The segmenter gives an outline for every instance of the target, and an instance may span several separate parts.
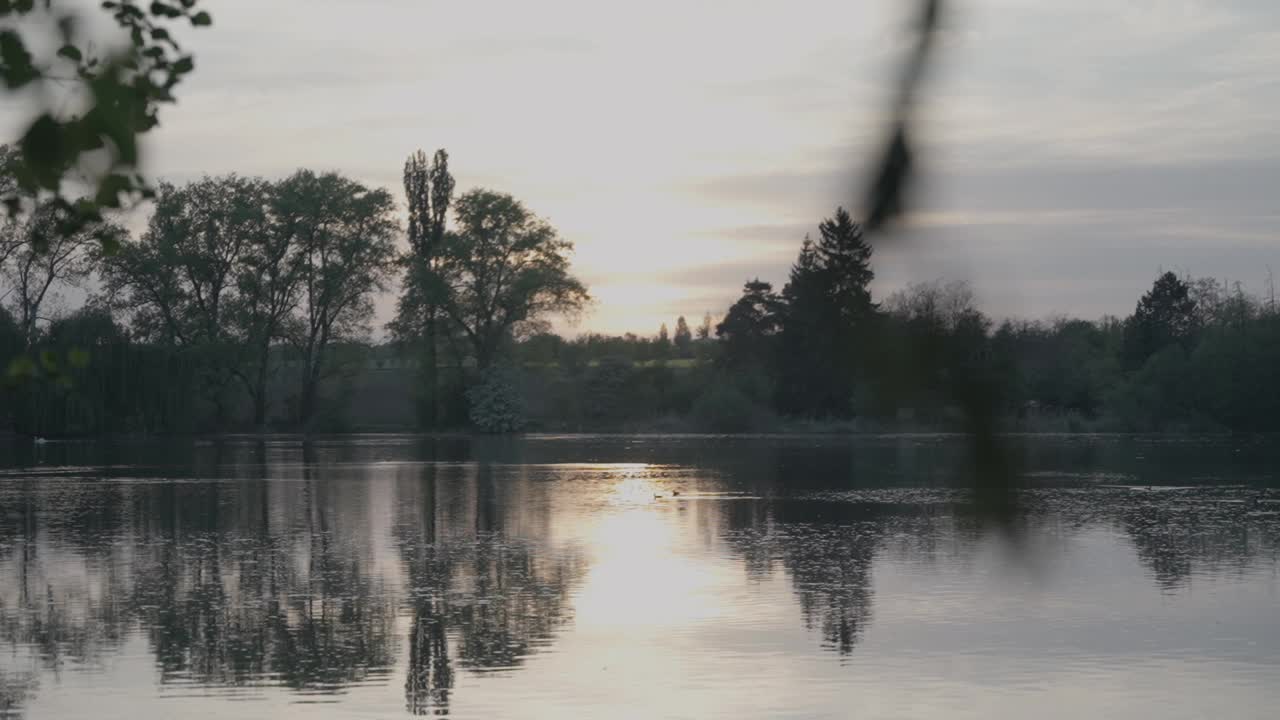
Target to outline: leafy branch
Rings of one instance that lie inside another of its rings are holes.
[[[65,221],[55,231],[68,234],[103,221],[103,211],[154,197],[155,191],[140,171],[139,137],[158,126],[160,105],[175,102],[174,90],[194,68],[194,58],[183,51],[170,29],[175,22],[203,28],[212,24],[210,13],[197,8],[197,0],[154,1],[145,6],[132,0],[107,0],[99,5],[129,40],[124,47],[99,53],[84,30],[82,12],[58,9],[56,0],[0,0],[0,85],[11,94],[21,93],[34,101],[35,108],[17,144],[17,155],[4,171],[13,181],[5,183],[0,200],[9,215],[16,216],[40,207],[53,207]],[[49,57],[36,57],[31,49],[40,44],[30,42],[33,28],[54,27],[59,41]],[[87,104],[82,111],[68,116],[57,107],[71,89],[81,91]],[[89,187],[89,193],[75,197],[63,187],[72,178],[82,178]],[[103,233],[98,238],[106,252],[115,251],[115,235]],[[45,239],[36,236],[32,241],[38,245]]]

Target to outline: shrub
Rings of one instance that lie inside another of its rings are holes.
[[[509,433],[522,431],[526,420],[525,408],[516,372],[512,367],[496,366],[482,373],[478,383],[467,391],[470,421],[475,429],[488,433]]]
[[[768,412],[732,384],[721,380],[712,383],[695,401],[692,410],[695,423],[700,430],[723,433],[751,432],[761,430],[768,422]]]

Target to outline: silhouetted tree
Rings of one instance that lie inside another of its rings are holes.
[[[450,290],[446,304],[447,313],[470,345],[479,369],[493,365],[503,344],[516,337],[542,329],[547,314],[578,311],[590,298],[584,285],[570,273],[569,262],[572,243],[561,238],[550,224],[534,215],[512,196],[487,190],[472,190],[459,197],[455,205],[456,231],[448,235],[445,250]]]
[[[684,316],[679,316],[677,320],[676,328],[674,336],[674,346],[679,357],[686,358],[691,356],[692,334]]]
[[[420,151],[410,156],[404,167],[404,187],[408,205],[407,235],[410,251],[399,260],[405,271],[405,286],[397,305],[397,315],[391,326],[392,332],[401,340],[420,346],[421,394],[421,416],[427,427],[435,428],[439,421],[439,398],[438,357],[440,316],[449,288],[443,260],[447,215],[452,202],[455,182],[448,168],[448,154],[442,148],[435,153],[429,168],[426,154]]]
[[[304,426],[313,420],[319,386],[326,373],[332,369],[330,349],[336,342],[365,334],[373,312],[372,295],[386,288],[395,258],[393,240],[397,227],[393,199],[386,190],[370,188],[335,173],[320,175],[302,170],[285,182],[294,184],[302,206],[297,210],[296,238],[300,255],[300,299],[301,321],[292,339],[301,354],[302,376],[298,421]]]
[[[705,313],[702,321],[697,330],[697,338],[700,340],[706,340],[710,339],[713,331],[713,320],[710,313]]]
[[[1133,315],[1126,322],[1124,337],[1123,356],[1125,370],[1137,370],[1153,355],[1171,344],[1179,344],[1184,350],[1188,350],[1196,326],[1196,304],[1190,295],[1190,287],[1171,272],[1165,272],[1155,282],[1152,289],[1141,298]]]
[[[296,175],[272,186],[250,185],[251,191],[263,193],[268,216],[255,219],[263,224],[248,236],[244,251],[236,265],[236,293],[230,301],[231,337],[244,348],[245,362],[232,365],[233,372],[243,383],[252,403],[252,421],[255,427],[262,428],[266,422],[268,383],[272,369],[271,344],[284,335],[298,303],[302,261],[302,246],[298,236],[306,225],[305,208],[307,200],[299,195],[308,190]]]
[[[771,364],[775,349],[775,342],[780,326],[783,300],[773,291],[772,284],[757,279],[745,283],[742,295],[729,310],[722,322],[717,325],[716,333],[722,347],[721,359],[728,367],[767,367]]]
[[[871,248],[864,240],[862,230],[842,207],[819,226],[820,238],[816,244],[806,238],[782,294],[785,304],[782,326],[780,365],[779,407],[785,412],[843,417],[851,414],[855,384],[863,351],[859,344],[870,338],[875,310],[868,287],[874,275],[870,267]]]
[[[657,359],[664,360],[671,356],[672,345],[668,329],[666,324],[662,323],[657,337],[655,343],[654,348]]]
[[[987,367],[988,335],[990,320],[976,308],[972,291],[966,282],[936,282],[912,283],[889,296],[885,302],[887,326],[883,335],[887,350],[895,350],[883,361],[892,366],[881,370],[893,384],[893,394],[903,407],[939,410],[948,406],[958,406],[971,381],[976,381]]]
[[[268,186],[264,181],[234,176],[207,178],[180,187],[162,183],[154,211],[139,241],[123,245],[118,253],[108,257],[104,269],[109,291],[129,318],[134,331],[144,339],[199,351],[202,368],[202,387],[206,398],[215,405],[217,424],[225,422],[226,388],[241,360],[243,348],[233,342],[232,316],[235,312],[243,261],[254,242],[268,232],[267,198]]]
[[[7,300],[14,311],[28,348],[36,342],[39,321],[49,319],[41,314],[51,293],[60,287],[75,287],[91,274],[99,233],[122,234],[115,226],[86,226],[72,232],[63,232],[64,213],[53,205],[45,205],[21,223],[11,222],[10,241],[0,240],[7,256],[0,260],[0,276],[9,286],[8,293],[0,293],[0,300]]]
[[[20,231],[24,224],[19,219],[8,214],[0,214],[0,267],[2,267],[9,256],[21,247],[26,239]],[[0,144],[0,198],[12,196],[17,188],[17,181],[14,175],[14,171],[20,158],[18,150],[10,145]]]

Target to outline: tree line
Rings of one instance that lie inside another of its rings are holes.
[[[996,321],[979,310],[968,284],[941,280],[912,284],[879,300],[871,298],[872,251],[859,224],[840,208],[820,225],[818,239],[804,238],[786,283],[779,292],[769,282],[751,279],[714,329],[714,339],[701,330],[691,366],[657,360],[663,337],[533,337],[520,344],[538,423],[545,427],[734,431],[810,429],[962,429],[965,408],[989,407],[998,429],[1037,431],[1267,431],[1280,430],[1280,316],[1271,287],[1264,297],[1248,293],[1238,284],[1161,272],[1127,318]]]
[[[389,356],[399,362],[390,403],[412,398],[416,429],[687,430],[744,431],[801,428],[951,428],[976,394],[1011,429],[1096,430],[1272,430],[1280,426],[1280,392],[1273,380],[1280,356],[1280,321],[1273,295],[1258,297],[1222,282],[1162,273],[1127,318],[996,322],[978,310],[967,284],[936,281],[909,286],[882,299],[872,298],[872,248],[849,213],[840,207],[802,242],[783,288],[753,278],[719,319],[706,314],[692,327],[683,315],[651,335],[587,333],[571,339],[550,332],[549,317],[581,311],[590,297],[569,266],[572,244],[512,196],[482,188],[458,193],[446,152],[411,154],[403,169],[408,222],[402,223],[390,193],[338,174],[302,170],[276,182],[233,175],[159,186],[153,212],[136,235],[105,221],[65,233],[54,204],[0,225],[0,359],[8,369],[4,418],[17,431],[46,434],[348,428],[354,378]],[[386,344],[370,344],[374,298],[400,286]],[[60,313],[59,295],[77,286],[88,296],[80,310]]]
[[[6,368],[6,419],[19,431],[43,434],[198,431],[275,427],[313,429],[327,425],[342,409],[328,391],[366,357],[376,295],[403,283],[392,331],[400,351],[421,357],[422,376],[412,389],[421,400],[423,426],[440,427],[442,395],[463,394],[485,376],[514,337],[544,327],[548,313],[575,311],[589,299],[585,287],[569,271],[571,244],[512,196],[480,188],[455,196],[446,152],[440,150],[429,163],[423,152],[410,157],[404,169],[408,205],[407,250],[396,247],[401,230],[392,194],[338,174],[301,170],[277,182],[238,176],[207,177],[184,185],[161,183],[146,227],[134,238],[121,226],[103,221],[65,232],[59,204],[50,203],[0,226],[0,287],[5,307],[0,313],[0,357]],[[89,294],[82,307],[69,315],[55,313],[56,294],[74,288]],[[436,377],[441,364],[452,368],[449,378]],[[5,148],[6,169],[15,154]],[[104,247],[103,234],[118,239]]]

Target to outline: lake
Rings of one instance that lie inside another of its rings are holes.
[[[1015,437],[1022,477],[1024,516],[1010,533],[986,526],[969,509],[955,483],[966,465],[963,438],[940,436],[806,437],[577,436],[504,438],[363,436],[342,438],[227,438],[146,443],[0,443],[0,718],[399,718],[417,714],[471,718],[1276,718],[1280,707],[1280,441],[1262,438]]]

